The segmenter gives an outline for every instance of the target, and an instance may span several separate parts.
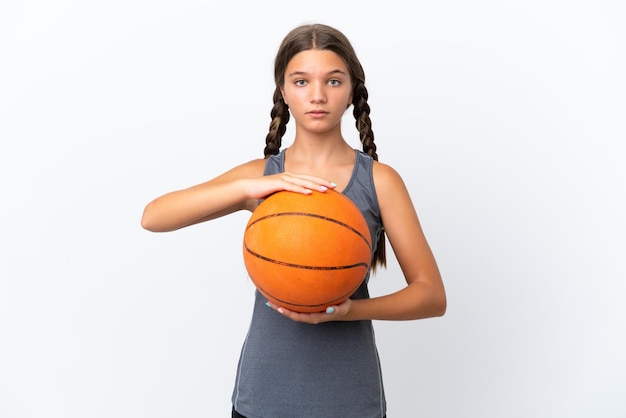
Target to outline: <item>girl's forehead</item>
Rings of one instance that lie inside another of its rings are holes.
[[[333,51],[327,50],[312,49],[310,50],[302,51],[295,55],[289,62],[287,66],[286,73],[287,75],[294,71],[310,73],[317,72],[325,72],[337,70],[341,70],[347,73],[347,67],[343,58]]]

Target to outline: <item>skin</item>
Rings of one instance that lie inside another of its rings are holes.
[[[332,187],[341,192],[349,181],[355,161],[354,151],[341,135],[341,119],[352,100],[352,87],[348,69],[340,56],[328,50],[308,50],[295,55],[286,68],[284,85],[281,89],[284,100],[288,105],[296,125],[294,142],[285,152],[285,172],[263,177],[266,159],[256,159],[237,166],[207,182],[160,196],[145,207],[141,222],[143,228],[156,232],[172,231],[242,210],[254,211],[260,199],[276,191],[285,190],[308,194],[313,190],[325,191]],[[297,313],[278,306],[267,305],[290,319],[315,324],[330,321],[371,320],[412,320],[444,315],[446,308],[446,296],[438,266],[425,237],[408,191],[400,175],[390,166],[374,161],[373,176],[381,214],[388,240],[406,281],[406,286],[394,293],[369,299],[348,300],[321,313]]]

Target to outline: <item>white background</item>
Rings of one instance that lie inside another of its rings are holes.
[[[626,123],[626,7],[622,1],[440,1],[436,2],[148,1],[8,1],[0,5],[0,418],[61,417],[229,417],[231,392],[239,350],[248,326],[253,290],[242,263],[241,238],[248,214],[241,213],[176,232],[154,235],[138,225],[144,205],[162,193],[200,183],[239,163],[262,156],[273,90],[272,69],[274,55],[286,31],[302,23],[319,22],[335,25],[351,39],[365,69],[380,160],[394,166],[405,179],[442,272],[450,303],[445,317],[411,322],[375,322],[389,404],[389,418],[626,417],[626,243]],[[371,279],[374,295],[399,289],[404,280],[392,256],[388,268]],[[357,137],[349,112],[343,125],[350,142]]]

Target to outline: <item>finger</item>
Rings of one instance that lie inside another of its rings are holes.
[[[324,191],[329,189],[336,188],[336,184],[334,182],[318,177],[310,175],[306,175],[290,173],[283,173],[282,179],[286,181],[297,185],[309,189]]]

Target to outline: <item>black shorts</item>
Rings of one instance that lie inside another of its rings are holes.
[[[238,413],[233,407],[232,411],[232,415],[231,418],[246,418],[246,417]],[[386,416],[382,418],[386,418]]]
[[[231,418],[247,418],[237,412],[234,408],[234,406],[232,410],[232,414]]]

